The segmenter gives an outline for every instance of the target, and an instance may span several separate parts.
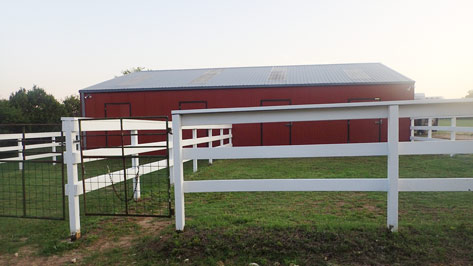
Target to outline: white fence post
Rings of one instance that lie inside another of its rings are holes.
[[[180,231],[184,231],[185,221],[185,215],[184,192],[183,184],[184,182],[183,168],[182,151],[182,145],[181,147],[182,138],[181,115],[172,115],[172,121],[173,143],[173,161],[174,165],[175,193],[175,214],[176,230]]]
[[[52,145],[53,145],[52,148],[52,153],[56,153],[56,146],[54,146],[56,142],[55,139],[55,137],[51,137]],[[53,161],[56,161],[57,160],[57,156],[53,156]],[[56,162],[53,162],[53,165],[56,165]]]
[[[453,130],[452,129],[450,139],[453,141],[457,140],[456,139],[456,132],[457,131]],[[451,120],[451,127],[454,127],[455,129],[456,125],[456,117],[452,117]]]
[[[432,137],[432,127],[431,129],[432,125],[432,118],[428,118],[428,128],[429,126],[428,132],[428,136],[427,136],[430,140]]]
[[[22,139],[18,139],[18,145],[17,143],[18,149],[18,160],[23,160],[23,150]],[[22,170],[23,168],[23,162],[19,162],[19,170]]]
[[[223,136],[224,134],[224,129],[220,129],[220,136]],[[223,146],[224,144],[224,142],[223,137],[220,141],[220,146]]]
[[[456,124],[457,124],[456,117],[452,117],[451,120],[451,127],[452,127],[455,129],[451,131],[450,135],[450,139],[451,141],[455,141],[456,139],[456,130],[455,132]],[[450,154],[451,158],[452,157],[456,154]]]
[[[387,168],[388,184],[387,207],[387,225],[390,230],[394,232],[398,231],[398,203],[399,189],[398,185],[399,173],[399,155],[398,151],[399,139],[399,105],[393,105],[389,106],[388,119],[388,163]]]
[[[66,142],[65,148],[64,159],[67,169],[67,174],[66,195],[68,196],[69,218],[71,237],[72,241],[81,237],[80,228],[80,215],[79,196],[78,189],[81,188],[78,178],[78,171],[77,165],[79,161],[80,154],[78,152],[77,146],[74,142],[76,139],[78,132],[78,118],[62,118],[62,130],[63,130]]]
[[[229,144],[231,148],[233,146],[232,141],[232,128],[229,128]]]
[[[193,172],[197,172],[198,170],[198,161],[197,159],[193,159]],[[197,139],[197,129],[192,129],[192,139]],[[195,144],[194,143],[193,148],[197,148],[197,144]]]
[[[416,119],[412,118],[410,120],[410,141],[414,141],[415,133],[414,127],[415,125],[415,120]]]
[[[212,139],[212,133],[212,129],[209,129],[208,131],[208,135],[210,139]],[[208,143],[209,148],[212,148],[213,146],[213,142],[212,140]],[[210,158],[209,160],[209,164],[213,164],[213,159]]]
[[[173,150],[174,148],[172,146],[173,141],[173,137],[172,132],[170,133],[168,133],[168,142],[169,148],[168,152],[169,162],[169,173],[170,183],[173,184],[175,183],[173,173]]]
[[[132,158],[132,166],[135,177],[134,179],[133,177],[133,183],[134,199],[136,200],[140,199],[141,195],[140,179],[139,170],[139,158]],[[139,144],[138,141],[138,131],[136,130],[132,130],[130,131],[131,139],[131,146],[136,146]],[[133,156],[138,156],[138,154],[133,154]]]

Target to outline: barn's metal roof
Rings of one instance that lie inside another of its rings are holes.
[[[242,67],[169,70],[161,70],[137,72],[115,78],[80,90],[82,93],[93,92],[125,91],[136,90],[176,90],[199,89],[240,88],[271,87],[306,86],[349,85],[384,84],[414,84],[413,80],[406,77],[380,63],[357,63],[353,64],[298,65],[284,66]]]

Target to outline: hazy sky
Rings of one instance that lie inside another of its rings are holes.
[[[381,62],[416,81],[416,92],[423,92],[430,96],[443,96],[447,98],[457,98],[465,96],[468,90],[473,90],[473,0],[459,1],[402,1],[354,1],[203,1],[64,1],[43,1],[0,0],[0,98],[6,98],[20,87],[31,88],[34,83],[61,99],[86,87],[112,78],[125,69],[138,66],[156,69],[308,64],[369,62]]]

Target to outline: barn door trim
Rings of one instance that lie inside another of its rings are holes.
[[[128,105],[129,109],[129,117],[133,116],[132,115],[131,103],[129,102],[120,102],[116,103],[104,103],[104,117],[107,118],[108,118],[107,113],[107,105]],[[106,145],[108,148],[109,143],[108,138],[108,131],[105,131],[106,138],[105,139]],[[112,118],[114,117],[109,117]],[[118,118],[120,117],[115,117]]]
[[[108,117],[107,114],[107,105],[128,105],[129,107],[129,114],[130,118],[132,116],[132,112],[131,103],[129,102],[119,102],[117,103],[104,103],[104,116],[107,117]]]
[[[350,98],[346,101],[349,103],[356,101],[381,101],[381,98],[379,97],[369,97],[365,98]],[[378,142],[381,142],[381,131],[382,119],[380,119],[377,121],[378,127]],[[347,120],[347,143],[350,143],[350,120]]]

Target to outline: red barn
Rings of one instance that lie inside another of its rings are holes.
[[[133,73],[106,81],[80,90],[83,116],[89,117],[170,116],[171,110],[184,109],[247,107],[275,105],[293,105],[373,101],[414,100],[414,81],[379,63],[309,65],[223,68],[145,71]],[[234,146],[336,143],[357,142],[373,142],[386,141],[386,123],[382,120],[363,120],[315,122],[296,122],[235,125],[233,130]],[[400,140],[409,140],[409,121],[401,120]]]

